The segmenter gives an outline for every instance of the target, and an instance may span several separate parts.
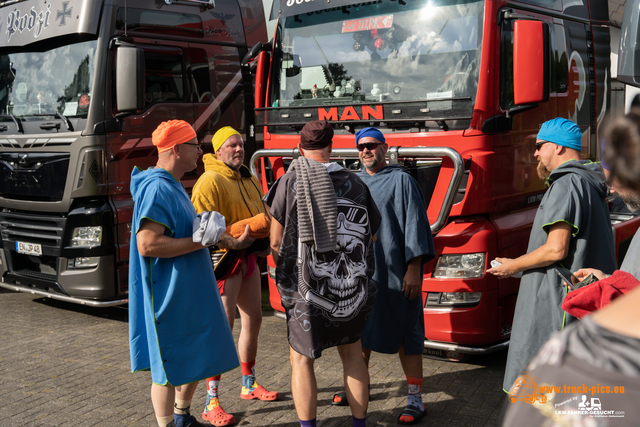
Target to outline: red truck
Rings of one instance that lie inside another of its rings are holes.
[[[163,120],[180,119],[190,122],[206,144],[219,127],[229,125],[246,134],[248,150],[255,150],[252,74],[249,67],[239,65],[250,46],[266,39],[266,24],[261,0],[170,0],[160,1],[128,0],[0,1],[0,269],[0,287],[92,306],[106,306],[127,303],[129,242],[133,204],[128,187],[133,166],[145,168],[155,164],[157,156],[150,134]],[[189,174],[182,181],[189,192],[201,170]]]
[[[437,253],[425,269],[422,293],[424,308],[426,353],[459,361],[464,355],[489,353],[508,346],[519,280],[515,278],[499,280],[485,272],[489,262],[497,256],[513,258],[525,253],[533,219],[547,185],[537,177],[533,146],[541,123],[558,116],[569,118],[582,128],[582,157],[595,160],[600,158],[601,123],[611,106],[610,41],[607,2],[593,1],[566,3],[543,0],[512,1],[464,0],[453,2],[434,0],[400,0],[315,2],[276,0],[271,16],[278,19],[274,38],[268,45],[257,44],[249,53],[257,59],[255,94],[257,124],[264,126],[264,149],[255,153],[251,162],[265,189],[285,172],[291,160],[297,156],[300,129],[310,120],[327,119],[335,128],[334,157],[346,167],[359,171],[354,132],[369,125],[382,130],[389,145],[388,162],[403,165],[422,187]],[[630,215],[611,215],[620,263],[640,220]],[[274,280],[274,263],[269,259],[270,302],[276,310],[283,310]]]

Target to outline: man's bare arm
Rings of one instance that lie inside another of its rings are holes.
[[[244,249],[250,246],[255,240],[249,236],[250,228],[247,224],[244,234],[237,239],[225,232],[220,236],[219,241],[216,245],[222,248],[234,250],[239,250]]]
[[[193,242],[192,237],[180,238],[175,238],[164,235],[165,230],[165,226],[147,219],[145,219],[137,233],[137,247],[140,254],[145,257],[170,258],[186,254],[203,248],[202,244],[198,242]]]
[[[505,258],[495,258],[502,265],[486,270],[488,272],[497,276],[505,278],[526,270],[548,266],[567,257],[570,243],[572,226],[565,222],[560,222],[550,226],[548,234],[547,242],[535,250],[531,252],[512,260]]]
[[[280,247],[284,231],[284,227],[274,218],[272,216],[271,227],[271,234],[270,238],[271,254],[275,262],[277,262]]]

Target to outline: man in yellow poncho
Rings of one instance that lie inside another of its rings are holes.
[[[279,396],[278,392],[269,391],[256,383],[254,366],[257,352],[258,336],[262,320],[260,274],[257,261],[269,253],[269,243],[267,239],[257,239],[250,248],[240,251],[212,250],[212,258],[223,303],[232,329],[236,313],[236,305],[240,311],[242,327],[238,343],[238,351],[240,358],[243,376],[242,399],[276,400]],[[224,127],[217,131],[212,140],[215,154],[206,154],[203,158],[205,171],[193,188],[192,201],[198,214],[204,211],[216,211],[224,215],[227,226],[267,212],[261,200],[263,196],[259,182],[243,164],[244,158],[244,143],[240,134],[232,127]],[[234,416],[226,412],[220,405],[218,397],[218,388],[220,379],[220,375],[207,379],[207,401],[203,415],[204,419],[219,427],[236,422]]]

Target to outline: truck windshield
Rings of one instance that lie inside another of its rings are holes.
[[[412,1],[381,1],[296,16],[287,18],[281,30],[281,66],[277,76],[280,85],[272,92],[271,107],[432,100],[467,98],[470,113],[477,90],[482,37],[483,1],[416,0]],[[444,102],[429,104],[446,116],[446,110],[451,108],[451,102]]]
[[[3,80],[7,94],[0,102],[0,114],[4,116],[10,115],[20,119],[27,119],[61,114],[65,117],[86,117],[91,99],[91,90],[94,77],[94,61],[97,41],[84,41],[54,48],[43,52],[23,52],[0,55],[0,60],[8,65],[8,69],[4,70]],[[8,119],[2,117],[3,121]]]

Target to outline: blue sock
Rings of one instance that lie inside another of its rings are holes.
[[[187,427],[191,424],[192,418],[192,417],[189,413],[185,414],[175,414],[174,412],[174,418],[175,426],[178,427]]]
[[[316,427],[316,420],[314,417],[314,419],[306,421],[300,420],[300,425],[303,427]]]
[[[366,427],[366,417],[361,419],[357,418],[354,416],[352,416],[352,423],[353,427]]]

